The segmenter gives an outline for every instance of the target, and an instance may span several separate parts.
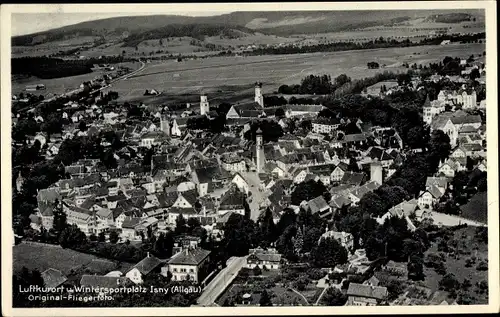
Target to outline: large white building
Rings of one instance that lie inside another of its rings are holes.
[[[208,99],[206,95],[202,94],[200,97],[200,114],[203,115],[208,114],[208,113],[210,110]]]
[[[254,101],[262,107],[264,107],[264,102],[262,92],[262,83],[258,82],[256,83],[255,84],[255,92]]]

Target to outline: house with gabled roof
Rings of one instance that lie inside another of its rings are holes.
[[[447,160],[439,166],[438,170],[438,174],[442,174],[447,177],[453,178],[454,177],[456,172],[459,170],[459,166],[457,164],[454,160],[449,159]]]
[[[193,190],[189,191],[187,191],[179,193],[177,199],[172,206],[172,207],[183,208],[194,208],[197,200],[197,192]]]
[[[131,268],[125,275],[129,279],[136,284],[142,284],[146,276],[153,272],[158,272],[160,274],[161,266],[164,262],[154,256],[151,256],[148,252],[146,257]]]
[[[428,208],[432,206],[444,195],[444,191],[443,191],[438,187],[436,185],[432,185],[424,191],[421,191],[418,198],[418,206],[423,209],[424,208]]]
[[[258,266],[261,269],[279,270],[281,268],[282,260],[282,255],[278,253],[275,249],[269,249],[265,250],[260,248],[256,249],[250,249],[248,258],[247,256],[245,267],[249,269],[253,269]]]
[[[306,206],[311,212],[312,213],[318,213],[322,218],[327,217],[332,215],[332,211],[331,208],[328,203],[322,195],[308,201]]]
[[[217,212],[218,216],[221,216],[229,212],[236,213],[243,215],[245,215],[245,203],[246,199],[245,194],[241,191],[235,186],[233,185],[221,198],[219,206]]]
[[[68,280],[66,276],[60,271],[53,268],[49,268],[41,273],[41,276],[43,280],[44,284],[45,287],[50,288],[55,288],[61,285],[67,281]]]
[[[360,284],[351,282],[349,285],[347,292],[348,300],[346,306],[376,306],[382,304],[386,299],[388,295],[388,291],[386,287]]]

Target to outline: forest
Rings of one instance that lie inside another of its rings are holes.
[[[22,75],[35,76],[42,79],[49,79],[73,76],[91,73],[94,64],[104,64],[120,63],[126,61],[122,56],[109,56],[101,58],[102,59],[93,58],[82,60],[68,60],[43,56],[44,57],[31,57],[11,58],[11,69],[12,75]]]

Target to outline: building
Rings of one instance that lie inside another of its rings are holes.
[[[346,306],[376,306],[382,304],[388,296],[388,291],[386,287],[360,284],[351,282],[349,285],[347,292],[348,299]]]
[[[332,211],[331,207],[327,202],[323,196],[319,196],[313,199],[312,199],[307,202],[307,207],[314,215],[314,213],[318,213],[320,217],[324,217],[331,216],[332,215]]]
[[[340,125],[340,121],[338,119],[334,118],[318,118],[312,122],[312,131],[315,133],[329,134],[336,130],[339,126]]]
[[[424,191],[421,191],[417,201],[418,201],[418,206],[421,208],[429,208],[433,206],[442,197],[444,193],[440,188],[435,185],[433,185]]]
[[[370,164],[370,180],[373,181],[377,182],[380,185],[382,185],[383,179],[383,170],[381,162],[375,161],[371,163]]]
[[[169,271],[172,276],[172,280],[177,281],[190,280],[199,283],[206,276],[208,267],[209,265],[210,251],[199,248],[186,248],[186,249],[178,253],[171,258],[166,266],[162,267],[161,272],[162,275],[167,276]]]
[[[200,113],[201,115],[205,115],[209,113],[210,109],[208,100],[206,95],[204,94],[203,93],[200,97]]]
[[[145,277],[149,274],[154,271],[159,271],[159,267],[163,262],[159,259],[155,257],[150,255],[148,251],[147,256],[128,271],[125,275],[126,277],[136,284],[142,284]]]
[[[41,276],[44,282],[44,286],[48,288],[55,288],[59,286],[67,281],[67,277],[60,271],[52,268],[50,268],[41,273]]]
[[[439,114],[445,111],[445,102],[438,100],[430,101],[428,95],[427,98],[424,104],[423,109],[423,121],[428,124],[430,125],[431,124],[434,117]]]
[[[320,238],[318,242],[319,243],[320,243],[322,239],[332,238],[336,240],[345,248],[349,251],[353,249],[354,245],[354,239],[352,234],[351,233],[343,232],[330,231],[326,231]]]
[[[430,126],[430,132],[437,130],[441,130],[450,137],[450,145],[454,148],[458,143],[459,131],[464,127],[470,126],[477,130],[479,129],[482,123],[480,115],[471,115],[461,110],[452,113],[448,112],[442,113],[434,117]]]
[[[245,267],[251,269],[258,267],[261,269],[279,270],[281,267],[281,254],[277,253],[277,251],[273,249],[269,249],[265,250],[261,249],[249,249],[249,255],[246,261]]]
[[[256,132],[256,165],[257,171],[258,173],[262,173],[265,165],[265,158],[263,146],[262,130],[259,127]]]
[[[262,107],[264,107],[264,101],[262,93],[262,83],[258,82],[256,83],[255,84],[255,92],[254,101]]]
[[[477,106],[477,95],[475,90],[473,89],[460,89],[458,93],[456,99],[456,100],[458,104],[462,104],[463,109],[475,109]]]
[[[171,128],[169,120],[163,116],[160,116],[160,129],[165,135],[169,136],[171,132]]]

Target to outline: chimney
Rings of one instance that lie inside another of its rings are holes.
[[[185,255],[189,255],[189,248],[188,246],[185,250]]]
[[[150,256],[150,252],[148,250],[147,255],[148,259]]]

